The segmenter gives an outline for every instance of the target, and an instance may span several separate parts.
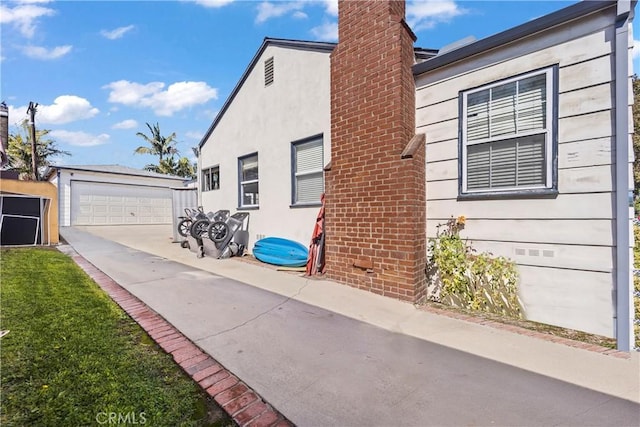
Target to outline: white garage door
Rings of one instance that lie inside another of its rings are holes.
[[[171,189],[165,188],[105,183],[99,183],[75,181],[71,183],[71,225],[107,225],[130,224],[170,224],[172,220],[172,198]]]

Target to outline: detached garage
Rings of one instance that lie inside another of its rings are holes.
[[[184,178],[160,174],[117,165],[89,165],[87,166],[61,166],[53,167],[49,174],[49,181],[58,186],[60,226],[88,225],[158,224],[172,224],[172,188],[183,187]]]

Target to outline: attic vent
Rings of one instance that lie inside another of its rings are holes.
[[[273,83],[274,79],[274,58],[272,57],[265,61],[265,66],[264,70],[265,74],[265,86],[267,86]]]

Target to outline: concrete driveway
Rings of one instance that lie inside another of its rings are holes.
[[[167,226],[63,227],[61,234],[75,250],[160,314],[260,394],[295,424],[302,426],[487,425],[640,425],[640,359],[636,353],[624,359],[432,314],[403,303],[327,281],[306,278],[237,260],[197,259],[194,253],[171,242],[172,230]]]

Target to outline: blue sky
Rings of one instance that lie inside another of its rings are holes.
[[[22,1],[3,0],[0,6],[1,49],[0,54],[0,99],[9,104],[10,124],[19,123],[25,116],[30,100],[39,104],[36,122],[37,129],[48,129],[60,148],[71,152],[73,156],[56,159],[59,165],[116,164],[138,168],[156,161],[152,156],[132,154],[143,141],[135,132],[149,133],[145,123],[159,123],[163,136],[175,132],[181,154],[193,158],[191,147],[196,146],[239,79],[265,37],[337,42],[337,0],[276,1],[202,0],[180,1]],[[407,1],[407,20],[419,38],[415,46],[438,49],[470,35],[480,39],[568,6],[576,1],[419,1]]]

